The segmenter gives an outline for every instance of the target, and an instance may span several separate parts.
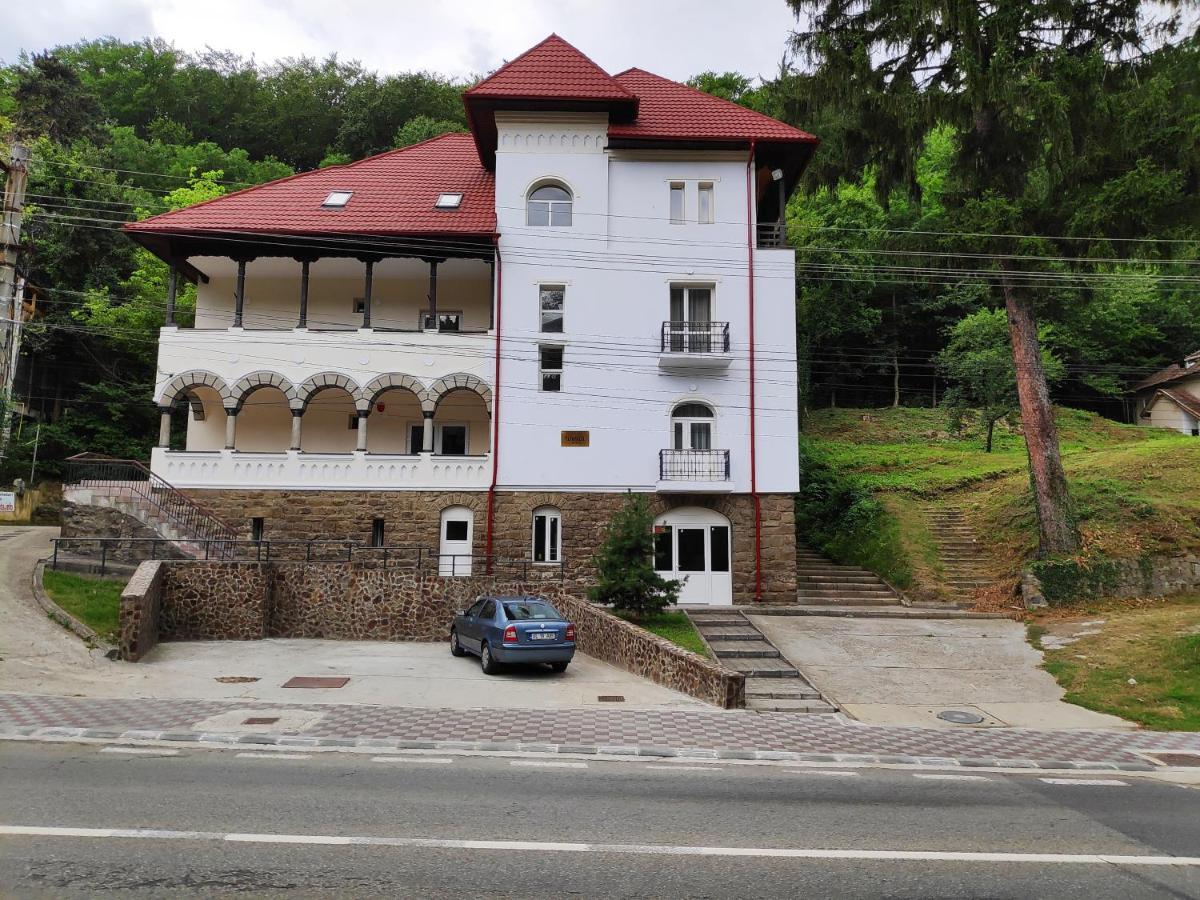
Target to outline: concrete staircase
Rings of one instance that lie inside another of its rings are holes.
[[[798,603],[803,606],[859,607],[878,606],[898,606],[903,603],[898,593],[877,575],[864,568],[836,564],[808,547],[798,546],[797,554]]]
[[[823,697],[758,629],[739,610],[713,609],[709,610],[688,610],[687,614],[720,663],[727,668],[741,672],[746,676],[746,708],[761,711],[809,713],[834,713],[837,709]]]
[[[161,512],[155,504],[138,496],[135,491],[115,483],[99,491],[94,487],[86,489],[66,487],[63,494],[65,501],[78,505],[87,505],[113,510],[133,520],[158,537],[171,542],[171,547],[186,557],[198,558],[204,556],[204,544]],[[112,535],[98,535],[98,537],[116,537]]]
[[[986,559],[982,545],[959,507],[945,507],[930,511],[929,518],[932,534],[937,545],[945,573],[944,583],[958,599],[969,600],[971,594],[978,589],[992,586],[994,582],[981,574],[984,570]]]

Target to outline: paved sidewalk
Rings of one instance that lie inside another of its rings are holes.
[[[666,709],[456,710],[310,704],[275,704],[172,700],[74,698],[0,693],[0,736],[89,737],[116,740],[138,739],[344,746],[419,746],[433,749],[448,742],[463,749],[530,749],[564,753],[636,753],[640,755],[775,758],[817,754],[838,760],[848,755],[881,762],[1065,768],[1150,767],[1138,751],[1200,753],[1200,733],[1138,733],[969,728],[958,731],[858,724],[838,716],[807,716],[784,713]],[[276,720],[256,725],[245,723],[250,718]]]

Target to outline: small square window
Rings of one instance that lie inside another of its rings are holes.
[[[258,542],[263,541],[265,519],[262,517],[253,517],[251,520],[251,541]]]
[[[544,333],[562,333],[564,329],[564,309],[565,287],[561,285],[541,285],[540,290],[540,303],[541,317],[540,330]]]
[[[435,209],[450,210],[458,209],[461,205],[463,194],[461,193],[449,192],[451,193],[441,193],[438,197],[435,203]]]
[[[345,207],[353,195],[353,191],[342,191],[336,190],[330,192],[323,202],[321,207],[328,208],[340,208]]]
[[[557,392],[561,391],[563,362],[563,346],[539,346],[540,390],[548,392]]]
[[[385,520],[382,518],[374,518],[372,522],[371,547],[381,547],[385,546]]]
[[[685,220],[685,184],[681,182],[672,182],[670,185],[670,220],[671,224],[683,224]]]
[[[712,182],[701,182],[698,186],[697,220],[699,224],[713,224],[715,220],[713,197],[714,193]]]

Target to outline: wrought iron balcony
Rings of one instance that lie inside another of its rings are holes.
[[[661,369],[697,368],[727,368],[731,362],[729,322],[691,322],[669,321],[662,324],[659,363]]]
[[[730,450],[694,450],[662,449],[660,453],[660,465],[659,480],[663,482],[726,482],[730,480]]]

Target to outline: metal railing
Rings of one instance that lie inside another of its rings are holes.
[[[532,574],[565,577],[564,563],[535,563],[531,560],[493,556],[489,559],[486,555],[445,554],[420,546],[378,546],[343,540],[283,540],[213,539],[191,540],[156,538],[103,537],[65,537],[54,539],[50,568],[58,569],[61,557],[69,555],[91,558],[90,549],[98,558],[100,575],[106,574],[111,564],[160,559],[181,559],[169,551],[187,549],[186,559],[252,562],[290,562],[323,563],[366,562],[385,568],[409,569],[452,577],[489,574],[516,576],[526,579]]]
[[[773,222],[775,223],[758,223],[756,229],[756,246],[760,249],[771,249],[788,247],[785,223]]]
[[[661,335],[661,352],[684,353],[729,353],[730,346],[728,322],[690,322],[671,321],[663,323]]]
[[[166,522],[177,528],[193,541],[220,542],[230,543],[237,540],[237,532],[205,506],[184,494],[160,477],[139,461],[119,459],[93,454],[80,454],[66,459],[64,487],[90,488],[103,490],[112,495],[143,501]]]
[[[730,480],[730,450],[689,450],[665,449],[660,451],[660,467],[659,480],[717,481]]]

